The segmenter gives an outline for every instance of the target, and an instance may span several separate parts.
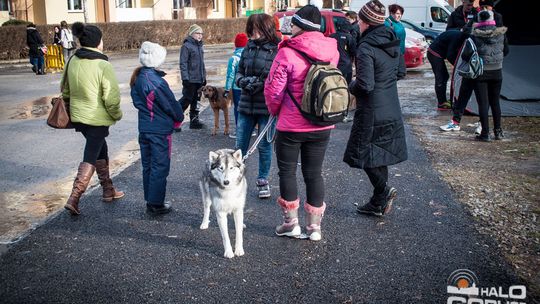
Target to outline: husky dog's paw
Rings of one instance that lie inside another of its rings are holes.
[[[225,251],[224,256],[224,257],[228,258],[232,258],[234,257],[234,253],[233,253],[232,249]]]
[[[244,251],[243,248],[236,248],[234,254],[237,256],[242,256],[244,255]]]
[[[203,230],[208,229],[209,225],[209,222],[204,222],[200,225],[200,229]]]

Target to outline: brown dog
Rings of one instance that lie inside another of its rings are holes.
[[[219,128],[219,110],[222,110],[225,122],[224,134],[227,135],[229,134],[229,108],[231,104],[231,100],[229,96],[228,98],[223,97],[224,92],[224,88],[207,85],[201,88],[202,95],[208,99],[211,107],[214,113],[214,127],[211,134],[216,135]]]

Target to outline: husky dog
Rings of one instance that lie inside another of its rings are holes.
[[[212,206],[216,215],[222,238],[224,247],[224,256],[227,258],[244,255],[243,244],[243,213],[247,192],[247,184],[244,172],[245,168],[241,150],[222,149],[215,151],[210,151],[208,160],[202,177],[199,183],[201,191],[204,207],[204,214],[200,229],[207,229],[209,224],[210,206]],[[234,218],[236,235],[235,242],[235,251],[233,252],[228,232],[227,217],[231,212]]]

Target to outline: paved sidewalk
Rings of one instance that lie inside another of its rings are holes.
[[[434,170],[416,139],[407,130],[410,159],[406,162],[390,168],[390,183],[400,191],[393,212],[383,219],[361,216],[356,213],[353,203],[361,203],[370,196],[371,187],[365,173],[350,168],[341,161],[349,132],[350,124],[341,124],[333,132],[325,163],[326,194],[328,207],[323,222],[323,240],[319,243],[276,237],[272,231],[281,219],[275,200],[279,193],[277,172],[274,160],[271,174],[272,200],[259,200],[256,196],[255,182],[257,167],[257,152],[248,161],[249,192],[246,209],[244,240],[245,256],[225,260],[219,230],[213,213],[209,230],[201,231],[202,207],[197,181],[209,150],[234,146],[233,140],[221,135],[211,137],[208,130],[196,131],[188,129],[173,135],[173,155],[167,195],[174,205],[174,213],[160,217],[146,215],[143,199],[140,161],[116,177],[114,184],[128,193],[124,199],[113,204],[101,203],[99,188],[82,198],[82,216],[72,217],[62,212],[0,256],[0,297],[2,303],[292,303],[446,303],[447,278],[454,270],[466,268],[477,274],[480,286],[499,286],[506,287],[521,283],[506,262],[501,258],[493,242],[477,234],[472,225],[473,220],[453,197],[452,192]],[[212,122],[211,111],[203,111],[203,121]],[[230,236],[234,236],[230,218]]]

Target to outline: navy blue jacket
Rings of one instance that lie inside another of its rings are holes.
[[[428,51],[439,58],[446,59],[453,65],[455,64],[458,54],[464,42],[469,36],[469,35],[457,29],[449,30],[442,33],[433,41],[429,47]]]
[[[131,96],[135,107],[139,110],[138,115],[138,128],[140,133],[169,134],[173,133],[174,124],[182,122],[184,118],[183,112],[168,84],[163,78],[164,72],[152,68],[142,67],[131,90]]]

